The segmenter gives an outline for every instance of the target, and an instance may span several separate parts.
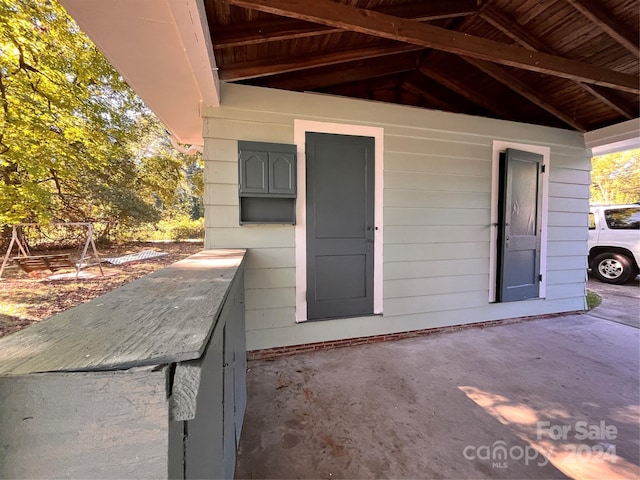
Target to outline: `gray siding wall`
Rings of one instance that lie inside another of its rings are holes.
[[[248,350],[526,316],[584,309],[587,225],[590,175],[590,157],[581,134],[569,131],[372,102],[235,85],[222,84],[222,107],[205,109],[205,243],[207,248],[249,248],[246,264],[246,322]],[[294,119],[384,127],[384,315],[295,324],[295,242],[293,226],[239,226],[237,140],[294,143]],[[488,303],[492,141],[496,140],[551,147],[549,195],[546,299],[499,304]]]

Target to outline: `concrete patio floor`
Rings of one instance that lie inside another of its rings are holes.
[[[561,316],[487,328],[477,328],[385,343],[349,347],[249,363],[248,382],[249,396],[235,478],[585,478],[638,478],[640,474],[640,346],[638,329],[585,314]]]

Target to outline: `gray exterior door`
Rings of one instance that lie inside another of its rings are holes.
[[[373,314],[374,221],[374,183],[375,179],[374,138],[315,133],[306,133],[307,241],[307,316],[310,320]]]
[[[498,243],[499,247],[498,296],[497,300],[503,302],[522,300],[539,297],[540,270],[541,223],[542,167],[543,156],[536,154],[508,148],[501,158],[501,182]]]

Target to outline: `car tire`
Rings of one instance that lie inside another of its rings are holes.
[[[595,277],[602,282],[612,284],[620,285],[626,283],[636,276],[636,272],[629,258],[621,254],[613,253],[604,253],[595,257],[592,263],[592,272]]]

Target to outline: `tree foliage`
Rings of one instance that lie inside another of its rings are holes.
[[[634,203],[640,201],[640,149],[593,157],[592,161],[591,186],[591,203],[598,204],[617,204]]]
[[[185,182],[185,170],[201,171],[198,159],[187,159],[172,148],[163,127],[55,0],[0,0],[0,224],[8,225],[19,222],[76,221],[98,221],[130,225],[159,220],[163,213],[176,209],[190,211],[192,200],[183,198],[194,193]]]

